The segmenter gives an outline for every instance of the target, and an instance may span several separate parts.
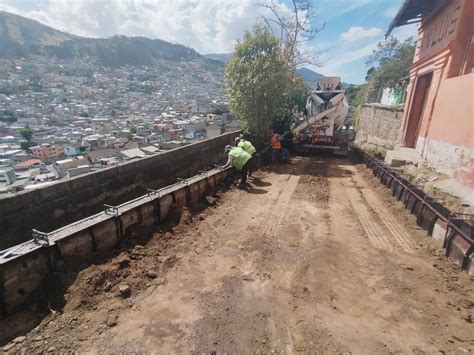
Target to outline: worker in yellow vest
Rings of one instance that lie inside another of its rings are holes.
[[[225,168],[229,166],[233,166],[236,170],[240,172],[240,177],[241,177],[239,186],[243,188],[246,184],[246,181],[249,170],[250,161],[252,156],[239,147],[234,147],[230,145],[225,146],[225,150],[228,154],[228,160],[226,164],[221,168]]]
[[[248,176],[250,177],[252,174],[256,169],[256,149],[250,141],[244,139],[242,135],[241,135],[235,138],[235,140],[236,146],[241,148],[246,152],[251,155],[252,158],[249,164],[249,171]]]

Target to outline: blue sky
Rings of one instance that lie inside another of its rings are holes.
[[[318,0],[317,4],[321,21],[325,23],[324,29],[311,45],[327,51],[322,56],[323,62],[321,67],[311,68],[328,76],[333,75],[341,76],[343,81],[359,84],[363,82],[367,69],[365,63],[367,56],[371,54],[377,43],[383,40],[388,26],[402,4],[404,0]],[[412,36],[416,37],[418,28],[414,25],[394,29],[393,34],[402,40]]]
[[[245,30],[250,28],[264,12],[256,0],[0,0],[0,9],[36,19],[45,24],[70,33],[92,37],[105,37],[117,34],[146,36],[152,38],[158,38],[192,47],[201,53],[227,53],[232,51],[235,44]],[[359,84],[363,82],[367,70],[365,60],[379,41],[383,40],[384,34],[391,20],[404,0],[313,0],[314,5],[318,8],[318,25],[325,23],[325,27],[313,42],[305,44],[305,50],[312,52],[323,50],[322,66],[310,68],[327,76],[334,75],[341,76],[343,81]],[[412,25],[395,30],[394,34],[402,39],[416,35],[416,27]],[[291,6],[291,0],[273,0],[285,12]]]

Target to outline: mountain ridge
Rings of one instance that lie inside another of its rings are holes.
[[[67,60],[72,59],[85,59],[94,61],[102,65],[114,68],[128,65],[135,66],[143,66],[150,65],[159,60],[171,61],[200,60],[216,66],[223,66],[220,62],[206,58],[193,49],[180,44],[175,44],[159,39],[152,39],[144,37],[130,37],[118,35],[107,38],[88,38],[66,33],[43,24],[38,21],[3,11],[0,11],[0,57],[11,58],[28,57],[34,55],[39,55]]]
[[[296,70],[299,75],[305,80],[307,84],[311,86],[315,86],[317,81],[322,78],[326,76],[322,74],[305,67],[303,67]],[[207,54],[202,55],[213,60],[220,61],[226,64],[231,58],[233,53],[211,53]]]

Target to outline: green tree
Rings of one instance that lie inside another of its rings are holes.
[[[282,133],[291,128],[301,113],[306,114],[306,101],[310,93],[310,89],[302,77],[299,75],[293,74],[289,82],[289,95],[287,99],[286,109],[284,113],[281,117],[277,117],[274,121],[272,127],[278,132]]]
[[[31,142],[31,137],[32,139],[33,132],[29,125],[25,125],[20,131],[21,136],[28,142]]]
[[[290,84],[294,75],[294,71],[282,55],[279,40],[267,29],[260,26],[255,26],[252,31],[245,32],[243,39],[238,41],[231,59],[225,68],[225,91],[231,112],[241,119],[246,130],[254,135],[257,145],[261,146],[268,136],[268,131],[274,121],[284,116],[287,111],[291,89]]]
[[[357,95],[361,88],[361,85],[358,85],[350,84],[345,87],[345,94],[347,98],[348,102],[351,107],[355,107],[358,106],[357,97]]]
[[[132,127],[129,127],[129,133],[132,135],[137,133],[137,131],[135,127],[134,126],[130,126]]]
[[[400,79],[408,75],[413,59],[415,50],[415,43],[411,37],[402,42],[394,37],[390,38],[378,44],[376,48],[366,62],[367,65],[375,64],[378,67],[372,67],[368,70],[366,80],[368,84],[367,100],[378,102],[381,98],[382,94],[384,88],[396,88]]]
[[[36,145],[34,142],[30,141],[25,141],[27,142],[21,142],[20,145],[21,149],[25,150],[29,150],[29,148]]]
[[[12,123],[17,121],[17,118],[13,112],[9,110],[2,110],[4,111],[0,112],[0,121],[9,122],[7,123]]]
[[[355,114],[355,122],[357,124],[360,111],[363,104],[380,101],[384,88],[396,88],[400,79],[408,75],[410,67],[412,63],[415,50],[415,43],[411,37],[402,42],[392,36],[390,38],[378,44],[376,48],[366,62],[367,65],[371,65],[367,72],[366,78],[366,83],[360,85],[354,98]]]

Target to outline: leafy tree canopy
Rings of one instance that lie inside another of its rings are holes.
[[[279,40],[265,28],[257,26],[251,31],[247,31],[242,40],[238,42],[231,60],[225,67],[225,80],[226,84],[225,91],[228,98],[231,111],[244,122],[244,126],[256,139],[256,144],[261,145],[268,135],[268,131],[274,120],[283,116],[287,108],[287,103],[289,95],[289,83],[293,74],[287,62],[281,54]]]
[[[378,44],[376,48],[366,62],[367,66],[371,65],[367,72],[365,84],[360,85],[353,101],[358,108],[356,110],[356,118],[361,106],[366,103],[375,102],[380,102],[384,88],[390,88],[395,89],[399,84],[400,79],[407,76],[414,57],[415,47],[415,43],[412,36],[401,43],[397,38],[391,37],[386,40]]]
[[[0,121],[2,121],[12,123],[17,121],[17,117],[16,116],[12,111],[8,110],[2,110],[4,111],[0,111]]]
[[[21,142],[20,145],[21,149],[25,150],[29,150],[29,148],[32,148],[30,147],[37,145],[33,142],[31,141],[27,141],[25,142]]]
[[[412,36],[401,43],[395,36],[390,38],[378,44],[376,48],[366,62],[369,65],[374,64],[378,66],[372,67],[367,72],[367,80],[369,92],[367,94],[367,99],[371,101],[379,101],[381,97],[383,88],[396,88],[400,79],[408,75],[410,67],[412,63],[415,49],[415,45]]]
[[[301,111],[304,107],[309,90],[302,79],[296,74],[294,66],[283,52],[279,39],[263,26],[255,26],[252,30],[245,33],[243,39],[238,42],[232,57],[225,68],[225,79],[226,85],[225,92],[228,99],[231,112],[242,120],[245,128],[255,139],[256,145],[262,145],[268,138],[268,130],[273,127],[283,129],[289,127],[293,119],[292,113],[296,105]]]
[[[33,132],[29,125],[27,125],[21,129],[20,132],[21,136],[28,142],[31,142],[32,137],[33,133]]]

